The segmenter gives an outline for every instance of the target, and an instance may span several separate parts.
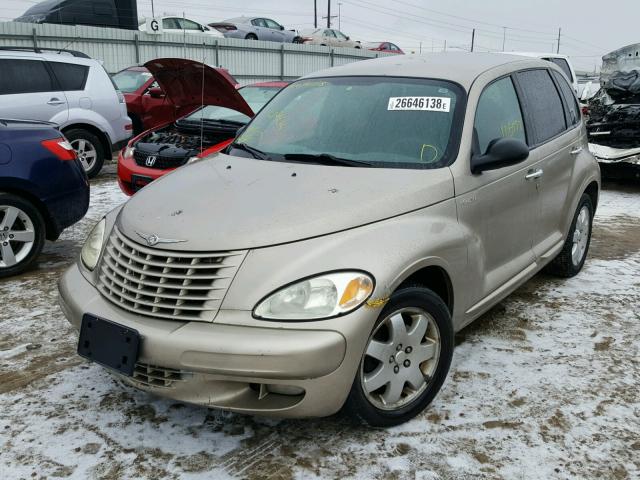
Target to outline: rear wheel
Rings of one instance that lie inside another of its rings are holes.
[[[22,273],[32,265],[43,248],[45,235],[45,226],[42,216],[35,206],[23,198],[10,194],[0,193],[0,278]]]
[[[584,193],[581,198],[576,211],[566,240],[562,250],[554,260],[548,265],[546,269],[549,273],[566,278],[572,277],[579,273],[585,262],[590,244],[593,216],[593,204],[590,197]]]
[[[297,44],[302,44],[303,42],[302,38],[300,37],[295,37],[292,42],[292,43]]]
[[[371,426],[387,427],[406,422],[420,413],[429,405],[440,389],[447,375],[453,354],[453,329],[449,310],[442,300],[431,290],[421,287],[407,287],[395,292],[383,310],[370,336],[346,404],[346,410]]]
[[[245,36],[245,39],[250,40],[257,40],[258,38],[255,34],[251,33],[250,33]]]
[[[100,171],[104,163],[105,153],[102,144],[97,136],[87,130],[81,129],[72,129],[65,132],[65,136],[75,150],[82,165],[89,178],[95,177]]]

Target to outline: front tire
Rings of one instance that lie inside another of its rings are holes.
[[[44,245],[45,233],[45,224],[41,214],[35,206],[23,198],[12,194],[0,193],[0,278],[16,275],[28,269],[36,260]]]
[[[370,426],[387,427],[404,423],[421,413],[432,401],[440,389],[448,373],[454,350],[454,335],[450,312],[444,302],[431,290],[416,285],[396,291],[382,311],[369,338],[344,409]]]
[[[72,129],[65,132],[65,136],[75,150],[82,165],[88,177],[93,178],[100,172],[104,164],[105,154],[102,144],[97,136],[87,130],[81,129]]]
[[[581,271],[586,259],[590,243],[594,210],[590,195],[583,194],[577,208],[566,240],[562,250],[552,262],[546,268],[547,272],[560,277],[567,278],[573,277]]]

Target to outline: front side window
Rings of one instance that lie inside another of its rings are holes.
[[[185,19],[177,19],[180,24],[182,29],[187,30],[198,31],[202,31],[201,25],[193,21]]]
[[[112,79],[118,90],[124,93],[131,93],[136,91],[144,85],[152,76],[151,72],[144,71],[124,70],[117,73],[112,77]]]
[[[335,30],[334,29],[334,33],[338,39],[343,40],[347,40],[347,36],[342,33],[342,32]]]
[[[335,35],[333,31],[331,30],[325,30],[324,32],[324,36],[329,37],[335,37]]]
[[[419,169],[438,168],[449,164],[457,154],[464,101],[464,92],[460,87],[447,81],[385,77],[338,77],[301,80],[286,88],[259,113],[236,141],[262,151],[272,160],[308,161],[312,163],[320,157],[351,162],[362,166]],[[232,154],[244,155],[240,149],[231,149]]]
[[[0,95],[13,94],[45,92],[49,92],[57,90],[54,86],[53,81],[43,61],[36,60],[6,59],[2,59],[0,62]]]
[[[49,62],[49,66],[51,67],[61,89],[65,91],[79,91],[84,90],[88,74],[89,68],[88,66],[58,62]]]
[[[280,25],[274,21],[269,19],[265,19],[265,22],[268,28],[273,29],[280,30]]]
[[[481,154],[486,153],[488,146],[493,140],[501,138],[515,138],[526,142],[526,138],[522,113],[513,83],[510,77],[506,77],[489,85],[482,93],[477,106],[474,127],[474,132],[477,138],[477,146]]]
[[[525,110],[532,122],[535,140],[531,145],[539,145],[562,133],[566,128],[565,116],[561,98],[548,70],[544,69],[522,71],[515,74],[522,93],[522,98]]]

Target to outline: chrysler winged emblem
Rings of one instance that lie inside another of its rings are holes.
[[[157,157],[155,156],[147,156],[145,163],[146,166],[148,167],[152,167],[155,163],[157,159]]]
[[[151,247],[159,244],[180,243],[185,242],[188,240],[178,239],[173,239],[161,238],[154,234],[147,235],[141,232],[136,231],[136,234],[146,241],[147,245]]]

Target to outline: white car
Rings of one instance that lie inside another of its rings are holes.
[[[363,45],[358,41],[353,41],[350,37],[335,29],[319,28],[320,29],[306,31],[302,35],[302,43],[312,45],[318,45],[334,47],[341,47],[361,49]]]
[[[179,34],[188,33],[199,33],[209,35],[218,38],[224,38],[224,35],[215,29],[186,18],[168,16],[155,19],[162,22],[162,29],[163,33]],[[139,30],[146,32],[147,30],[147,24],[146,22],[139,25]]]
[[[93,178],[101,169],[105,158],[111,158],[112,153],[121,149],[132,135],[132,122],[128,116],[124,96],[116,88],[102,65],[97,61],[80,52],[56,49],[54,54],[47,48],[17,47],[1,47],[0,55],[0,118],[46,121],[57,124],[62,132],[74,148],[88,176]]]

